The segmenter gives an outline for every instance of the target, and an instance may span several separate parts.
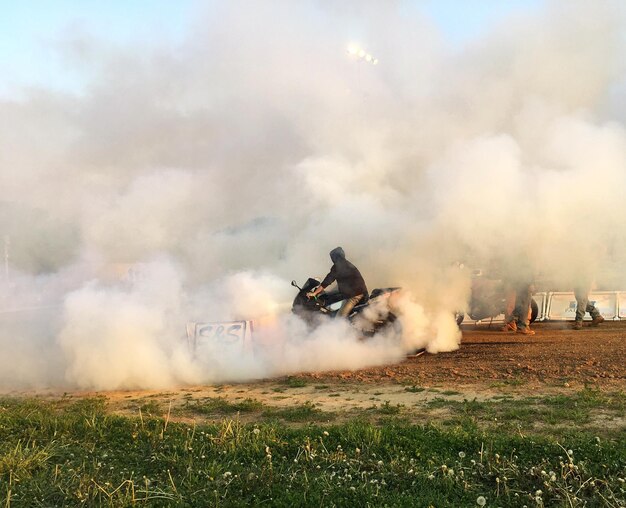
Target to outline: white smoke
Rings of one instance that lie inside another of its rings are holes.
[[[97,389],[160,386],[258,378],[309,370],[350,369],[396,361],[414,347],[436,352],[456,349],[460,338],[452,313],[466,306],[469,284],[455,262],[486,268],[498,263],[514,271],[524,260],[555,289],[568,289],[581,278],[594,278],[599,286],[626,287],[621,267],[626,259],[623,189],[626,182],[626,112],[623,99],[626,80],[626,8],[618,1],[551,3],[526,15],[514,15],[461,49],[449,49],[428,16],[399,2],[277,2],[220,2],[200,11],[180,48],[145,45],[117,48],[77,33],[64,34],[57,50],[76,71],[87,70],[92,79],[81,96],[34,88],[0,102],[0,233],[10,238],[9,276],[4,279],[0,335],[0,387],[66,384]],[[403,331],[401,342],[385,337],[362,343],[345,322],[329,322],[311,332],[288,311],[295,293],[288,281],[326,274],[330,266],[329,251],[340,244],[363,274],[369,287],[403,286],[405,292],[398,303]],[[190,354],[185,337],[185,322],[261,319],[273,325],[257,335],[262,346],[245,352],[222,348],[199,358]],[[379,63],[375,66],[349,58],[347,26],[355,29]]]

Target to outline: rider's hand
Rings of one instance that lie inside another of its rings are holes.
[[[317,295],[313,292],[307,292],[306,295],[308,299],[317,297],[315,296]]]

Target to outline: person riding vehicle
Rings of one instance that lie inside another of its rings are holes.
[[[343,294],[346,299],[337,313],[337,316],[344,317],[348,317],[355,306],[360,303],[366,303],[369,297],[369,294],[363,278],[358,269],[350,262],[346,259],[344,250],[339,246],[329,252],[333,265],[329,272],[319,286],[312,291],[307,293],[307,297],[314,298],[323,291],[336,280],[339,292]]]

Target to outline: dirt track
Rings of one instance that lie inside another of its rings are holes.
[[[606,322],[596,328],[586,324],[582,330],[572,330],[569,323],[562,322],[540,323],[533,325],[536,335],[530,337],[514,333],[499,332],[499,325],[464,325],[461,348],[454,352],[422,356],[388,367],[368,369],[356,372],[325,374],[316,377],[327,379],[339,378],[356,380],[360,382],[377,382],[384,380],[402,383],[451,385],[466,384],[478,385],[491,384],[498,381],[511,384],[590,384],[604,386],[626,387],[626,322]]]
[[[499,331],[497,326],[464,326],[462,345],[457,351],[435,355],[427,354],[392,365],[349,372],[309,373],[275,379],[229,385],[185,387],[177,390],[159,391],[123,391],[100,393],[77,393],[73,396],[105,395],[112,411],[124,414],[136,414],[140,407],[157,407],[161,415],[171,410],[173,418],[181,420],[210,420],[222,417],[220,413],[181,417],[181,409],[190,404],[205,404],[219,399],[232,404],[253,400],[267,407],[286,408],[304,404],[312,404],[324,411],[351,414],[362,414],[362,410],[385,404],[422,407],[434,398],[446,396],[448,400],[491,400],[495,397],[523,398],[536,395],[573,394],[587,387],[610,392],[626,392],[626,322],[606,322],[596,329],[588,326],[579,331],[570,330],[569,323],[540,323],[533,325],[537,335],[531,337]],[[253,414],[241,416],[245,419],[258,417]]]
[[[106,396],[111,411],[122,414],[138,414],[139,408],[149,408],[161,415],[172,413],[173,419],[204,421],[224,417],[220,412],[190,415],[185,409],[191,404],[209,404],[216,401],[232,404],[253,401],[269,408],[288,408],[303,404],[312,404],[321,410],[344,414],[363,414],[362,410],[387,404],[421,408],[410,413],[414,418],[424,410],[424,405],[435,398],[444,396],[449,400],[489,400],[504,396],[516,399],[538,395],[573,394],[587,387],[608,392],[626,392],[626,322],[606,322],[598,327],[585,326],[580,332],[572,330],[569,323],[551,323],[533,324],[536,335],[530,337],[519,334],[500,332],[497,324],[490,328],[485,325],[464,325],[461,348],[452,352],[408,358],[398,364],[361,370],[300,374],[296,376],[227,385],[183,387],[170,390],[95,392],[74,392],[71,397]],[[63,394],[38,391],[37,396],[56,398]],[[257,418],[259,413],[242,414],[243,419]],[[34,393],[14,393],[19,396]]]

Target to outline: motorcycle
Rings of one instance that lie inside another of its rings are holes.
[[[388,300],[402,288],[393,287],[391,288],[378,288],[373,290],[365,302],[356,305],[348,317],[349,321],[357,328],[364,338],[383,332],[388,334],[391,330],[395,334],[401,335],[401,325],[393,311]],[[347,298],[338,291],[324,291],[315,297],[310,298],[306,295],[321,283],[316,278],[308,278],[301,288],[295,280],[291,282],[292,286],[298,289],[298,293],[294,299],[291,310],[311,327],[319,325],[319,318],[323,316],[330,318],[334,318],[344,302]]]

